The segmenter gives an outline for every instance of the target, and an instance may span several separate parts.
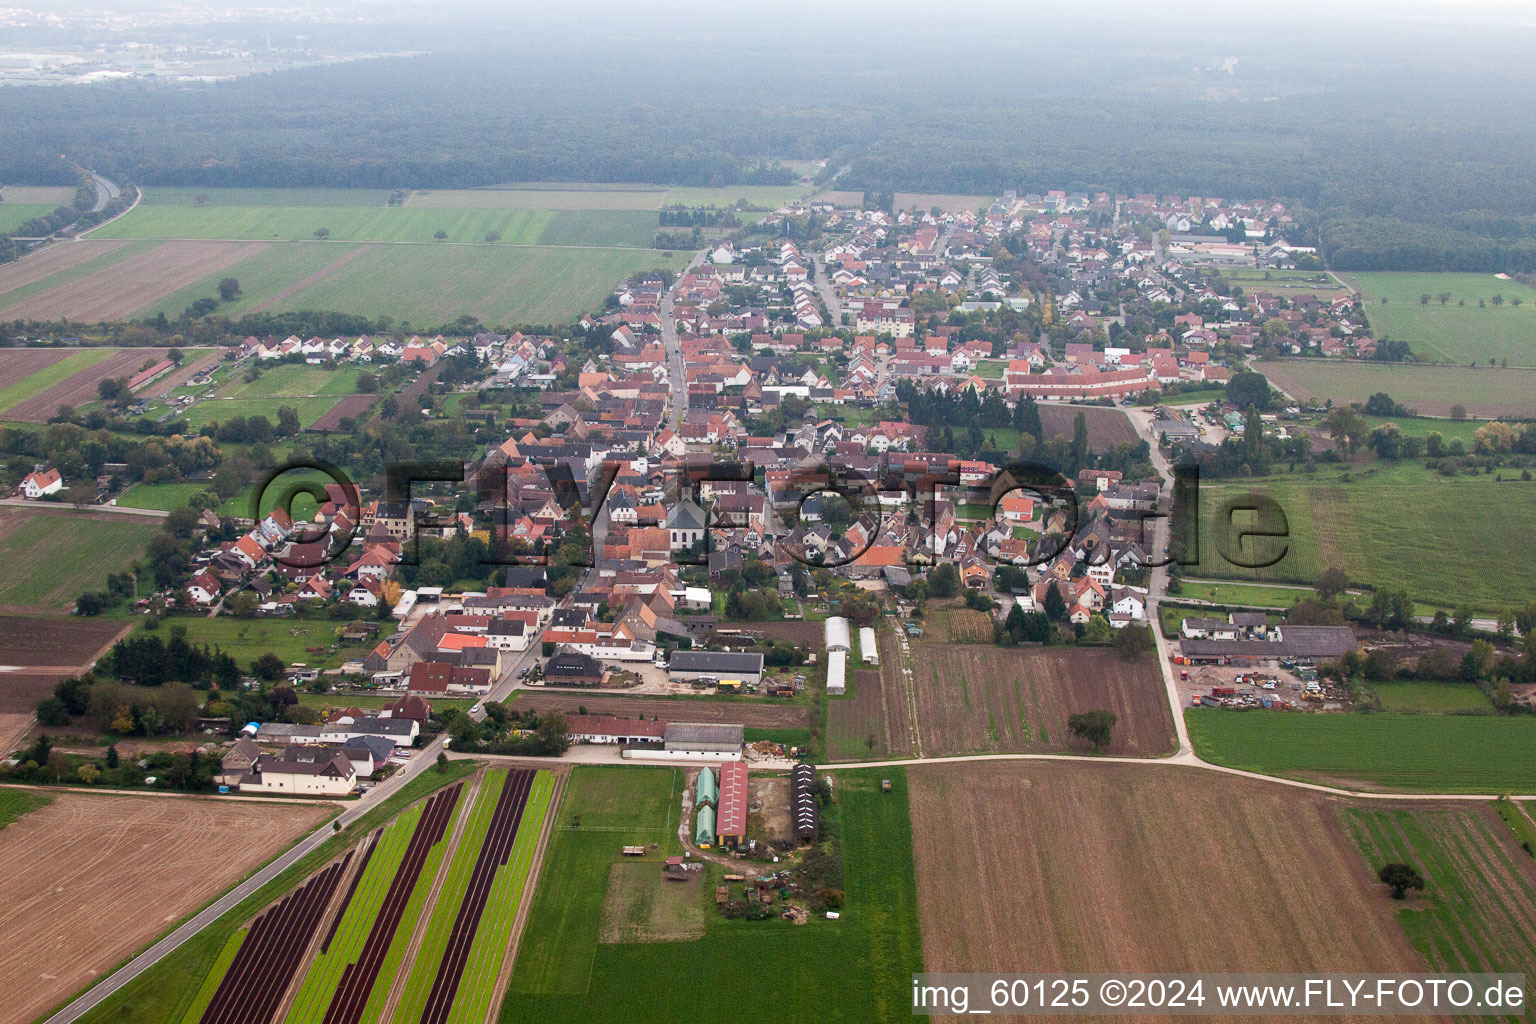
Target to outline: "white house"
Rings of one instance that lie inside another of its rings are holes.
[[[252,767],[252,771],[240,779],[239,788],[242,792],[261,792],[327,796],[344,796],[352,790],[356,783],[356,770],[348,757],[339,753],[328,761],[321,763],[291,762],[269,755],[262,755]]]
[[[55,494],[62,490],[64,485],[61,475],[57,469],[33,472],[21,481],[20,490],[23,496],[29,499],[36,499],[46,495]]]
[[[187,586],[189,595],[195,603],[202,605],[210,605],[216,600],[221,589],[218,579],[208,572],[197,574]]]

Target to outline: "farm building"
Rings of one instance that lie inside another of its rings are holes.
[[[712,846],[715,841],[715,810],[707,805],[699,808],[697,812],[694,833],[694,843],[703,849]]]
[[[803,844],[815,843],[819,830],[819,812],[815,792],[815,772],[812,766],[803,763],[795,766],[791,774],[791,816],[796,841]]]
[[[739,758],[743,742],[744,729],[741,725],[713,723],[668,723],[665,728],[664,736],[665,750],[669,756],[685,758]]]
[[[544,667],[544,679],[547,684],[559,686],[597,686],[601,684],[604,674],[602,663],[589,655],[566,647],[551,657]]]
[[[826,691],[828,695],[840,695],[846,693],[846,666],[847,652],[843,650],[834,650],[828,654]]]
[[[824,621],[824,641],[826,649],[830,652],[839,650],[846,652],[851,649],[850,626],[848,619],[839,616],[832,616]]]
[[[861,659],[864,664],[878,666],[879,662],[878,646],[875,631],[872,627],[864,627],[859,630],[859,636]]]
[[[745,841],[749,794],[748,781],[749,772],[745,762],[735,761],[722,764],[718,804],[719,811],[716,822],[717,839],[721,846],[738,846]]]
[[[676,651],[670,657],[668,664],[669,676],[674,680],[710,679],[715,680],[739,680],[745,685],[758,685],[762,680],[764,662],[762,653],[711,652],[707,651]]]
[[[610,744],[654,743],[662,740],[667,724],[654,720],[634,719],[600,715],[576,715],[568,718],[568,736],[572,743]]]
[[[709,767],[703,767],[700,772],[696,784],[695,803],[699,806],[711,805],[718,806],[719,798],[719,790],[716,784],[714,773]]]
[[[1345,626],[1300,626],[1282,625],[1274,628],[1266,635],[1270,639],[1222,639],[1184,638],[1180,641],[1181,653],[1196,662],[1212,662],[1235,659],[1258,661],[1285,658],[1320,660],[1337,658],[1358,648],[1352,628]]]
[[[349,758],[338,752],[328,760],[320,762],[288,761],[269,755],[263,755],[253,764],[251,772],[240,779],[239,788],[242,792],[260,792],[328,796],[345,796],[356,784],[356,772]]]

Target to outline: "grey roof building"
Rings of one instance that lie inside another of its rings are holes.
[[[759,682],[763,674],[764,662],[762,653],[694,651],[676,651],[669,657],[669,672],[673,679],[728,678],[741,679],[745,682]]]
[[[668,723],[664,735],[665,750],[681,752],[724,753],[739,753],[744,741],[744,727],[740,725],[713,723]]]

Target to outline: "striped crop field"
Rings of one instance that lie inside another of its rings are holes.
[[[315,958],[286,1018],[292,1024],[358,1024],[371,1009],[376,1020],[412,931],[409,925],[401,932],[401,921],[419,916],[427,888],[418,884],[423,878],[432,879],[441,858],[445,839],[459,803],[462,786],[458,783],[406,811],[380,836],[327,948]]]
[[[302,961],[352,856],[350,850],[341,860],[330,865],[254,921],[251,927],[230,937],[184,1019],[184,1024],[236,1024],[240,1021],[271,1020]]]
[[[492,1000],[498,997],[498,976],[536,852],[539,837],[554,786],[551,772],[520,769],[490,773],[485,781],[447,873],[393,1020],[398,1024],[442,1024],[484,1020]]]

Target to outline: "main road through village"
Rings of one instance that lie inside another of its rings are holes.
[[[912,758],[822,765],[819,769],[830,771],[981,761],[1078,761],[1181,766],[1357,799],[1396,801],[1492,801],[1496,795],[1361,792],[1230,768],[1202,760],[1192,749],[1172,669],[1168,645],[1159,628],[1158,608],[1166,592],[1167,569],[1157,565],[1150,574],[1147,612],[1178,742],[1174,755],[1148,759],[1068,754],[987,754]],[[335,826],[329,823],[316,830],[46,1020],[46,1024],[71,1024],[143,973],[329,839]],[[347,806],[332,822],[344,827],[360,818],[425,770],[448,745],[445,733],[418,750],[396,773]],[[677,430],[687,406],[687,378],[673,313],[675,295],[669,290],[662,302],[663,343],[667,352],[671,407],[668,421]],[[1153,464],[1163,481],[1165,500],[1171,500],[1172,470],[1150,431],[1150,412],[1123,406],[1141,436],[1150,442]],[[520,687],[520,674],[533,663],[540,648],[532,644],[504,672],[485,700],[504,700]],[[1154,520],[1153,551],[1166,553],[1170,526],[1167,516]],[[605,514],[600,510],[593,524],[594,564],[600,559],[607,525]],[[705,257],[702,251],[688,264],[691,270]],[[1535,794],[1513,797],[1520,800],[1536,799]]]

